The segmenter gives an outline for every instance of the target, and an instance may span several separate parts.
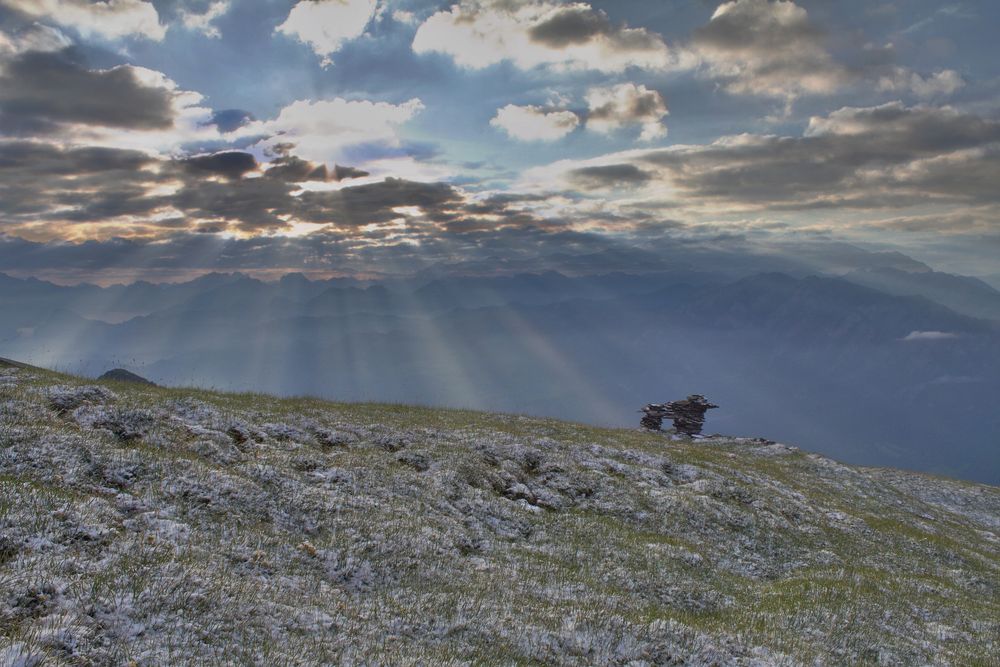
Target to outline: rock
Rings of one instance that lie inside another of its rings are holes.
[[[156,386],[156,384],[136,374],[121,368],[118,368],[107,371],[98,378],[99,381],[112,381],[139,384],[150,386]]]

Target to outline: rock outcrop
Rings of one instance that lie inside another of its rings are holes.
[[[699,394],[691,394],[687,399],[660,404],[649,404],[642,409],[644,415],[641,420],[641,426],[649,430],[661,431],[663,419],[668,418],[672,420],[676,433],[692,436],[700,435],[703,427],[707,410],[720,407],[708,402],[704,396]]]

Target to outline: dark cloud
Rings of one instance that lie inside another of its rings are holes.
[[[950,95],[965,84],[962,78],[954,69],[922,74],[896,64],[892,45],[876,45],[856,35],[850,38],[853,42],[850,49],[839,49],[836,58],[824,28],[812,20],[805,9],[790,1],[754,0],[733,0],[719,5],[709,22],[694,31],[689,48],[702,65],[702,72],[721,82],[730,93],[782,98],[788,103],[802,95],[829,95],[848,88],[890,91],[928,98]]]
[[[555,49],[590,43],[597,37],[606,38],[612,47],[625,51],[639,51],[659,49],[663,48],[662,40],[656,35],[644,29],[628,28],[624,26],[616,27],[603,11],[594,9],[587,5],[573,5],[559,10],[544,20],[532,26],[527,32],[530,41]]]
[[[387,222],[401,216],[392,209],[402,207],[419,207],[433,220],[447,219],[452,211],[461,205],[463,198],[451,185],[444,183],[422,183],[400,179],[388,178],[381,182],[343,188],[335,191],[317,191],[305,192],[296,198],[296,211],[301,219],[317,223],[333,223],[339,226],[357,226],[374,223]]]
[[[570,45],[588,43],[595,35],[612,33],[613,29],[608,17],[602,12],[595,11],[588,8],[572,7],[558,13],[544,21],[533,26],[528,32],[531,40],[553,48],[562,48]]]
[[[333,175],[334,180],[339,181],[357,178],[362,178],[370,175],[369,172],[349,166],[343,166],[338,164],[334,166]]]
[[[644,93],[628,100],[626,105],[618,106],[612,103],[608,103],[589,111],[588,119],[620,119],[634,121],[643,120],[651,116],[658,118],[662,116],[662,109],[663,105],[662,98],[656,91],[645,91]]]
[[[240,151],[225,151],[207,155],[201,155],[184,159],[181,163],[190,171],[216,175],[232,180],[238,180],[248,173],[256,170],[259,166],[253,155]]]
[[[120,216],[137,216],[136,225],[157,211],[180,211],[192,226],[205,222],[251,231],[264,232],[285,229],[294,220],[327,223],[350,228],[400,218],[394,207],[419,207],[434,219],[448,219],[463,203],[463,196],[448,184],[392,179],[333,191],[297,193],[301,180],[336,180],[361,176],[365,172],[348,167],[327,168],[285,153],[260,179],[245,176],[260,167],[252,155],[238,150],[171,160],[157,159],[137,151],[106,148],[63,148],[35,142],[18,141],[0,143],[0,223],[8,227],[51,220],[78,222],[109,222]],[[163,226],[152,217],[147,224]]]
[[[572,182],[577,186],[588,189],[596,189],[614,187],[633,187],[645,183],[653,178],[652,174],[632,164],[615,164],[611,165],[587,167],[573,170],[569,174]]]
[[[273,178],[290,182],[303,182],[312,181],[317,182],[346,180],[368,176],[369,172],[346,166],[337,165],[331,170],[324,165],[310,162],[296,156],[283,153],[280,157],[276,158],[269,163],[269,167],[264,175],[269,178]]]
[[[140,151],[98,147],[61,148],[52,144],[24,141],[9,141],[0,143],[0,170],[3,174],[0,183],[12,180],[35,179],[54,176],[75,176],[97,172],[120,171],[132,171],[154,163],[155,159]]]
[[[639,163],[664,168],[672,183],[684,190],[686,195],[746,204],[783,205],[792,208],[851,206],[862,208],[911,205],[936,198],[968,201],[995,200],[998,154],[996,145],[1000,140],[1000,122],[945,108],[907,107],[897,103],[871,108],[846,108],[824,117],[813,118],[806,134],[800,137],[745,136],[704,146],[648,152]]]
[[[213,181],[199,180],[187,183],[181,190],[169,197],[169,204],[187,214],[191,219],[214,220],[232,222],[244,231],[271,231],[285,229],[291,224],[287,218],[295,211],[296,201],[292,194],[297,186],[277,179],[256,178],[231,181]]]
[[[15,134],[47,133],[53,131],[59,124],[70,123],[145,130],[164,129],[173,126],[172,92],[166,88],[145,86],[129,66],[121,66],[105,70],[89,70],[72,49],[58,52],[27,52],[16,56],[4,63],[0,75],[0,131]]]
[[[548,194],[501,193],[492,195],[483,200],[466,203],[464,210],[471,215],[503,215],[509,213],[512,205],[529,202],[543,201],[554,195]]]
[[[827,94],[844,85],[849,77],[846,69],[833,60],[826,48],[824,32],[810,20],[806,10],[791,2],[772,2],[768,0],[736,0],[720,5],[708,23],[695,30],[692,37],[692,49],[707,65],[710,74],[725,81],[726,89],[734,93],[790,98],[803,93]]]
[[[321,181],[329,181],[329,173],[325,165],[318,165],[295,156],[285,154],[280,157],[276,158],[269,163],[269,168],[264,172],[264,177],[290,182]]]
[[[140,205],[145,198],[145,188],[162,178],[150,169],[158,162],[142,152],[98,147],[61,148],[48,144],[23,141],[0,142],[0,225],[45,218],[58,208],[77,208],[73,213],[83,219],[99,217],[111,211],[152,210],[156,205],[152,198]]]

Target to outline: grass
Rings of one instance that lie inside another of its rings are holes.
[[[50,664],[494,664],[668,664],[681,658],[691,664],[989,664],[1000,651],[999,489],[915,474],[844,466],[795,450],[766,451],[757,443],[729,438],[686,443],[635,430],[602,428],[512,415],[382,404],[351,404],[105,382],[116,398],[59,415],[47,403],[53,387],[81,387],[92,382],[29,367],[0,372],[0,552],[0,663],[28,655]],[[139,437],[123,440],[92,424],[127,418],[139,410],[156,418]],[[233,424],[258,434],[243,443],[229,434]],[[405,456],[421,456],[431,467],[424,472],[406,463]],[[24,602],[41,589],[52,591],[42,604]],[[327,430],[345,434],[343,445],[321,437]]]

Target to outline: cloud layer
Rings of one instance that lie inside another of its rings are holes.
[[[415,267],[433,261],[531,267],[531,256],[600,257],[637,258],[637,249],[681,244],[755,242],[817,237],[913,247],[959,259],[1000,245],[1000,131],[996,87],[959,59],[913,55],[921,49],[958,47],[913,42],[915,31],[890,25],[886,14],[865,23],[841,9],[782,0],[757,0],[637,6],[549,0],[459,0],[447,6],[413,1],[397,7],[372,0],[305,0],[280,6],[219,0],[38,0],[0,0],[0,234],[6,249],[30,250],[39,258],[124,257],[191,257],[184,249],[229,253],[254,263],[264,257],[362,268],[365,262]],[[918,31],[930,35],[937,21],[960,19],[936,12]]]

